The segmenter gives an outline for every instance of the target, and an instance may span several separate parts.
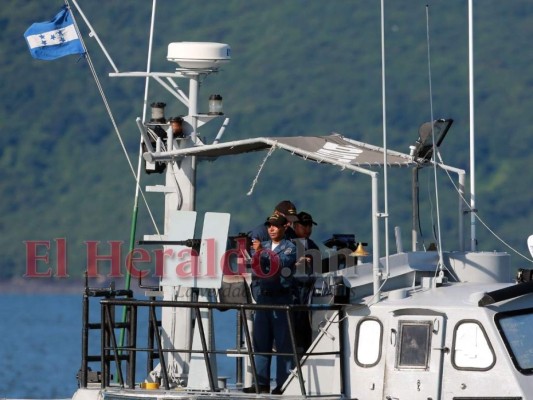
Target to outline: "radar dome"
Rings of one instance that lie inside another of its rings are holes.
[[[228,62],[231,58],[231,49],[229,45],[221,43],[205,42],[172,42],[168,46],[167,60],[175,62],[181,67],[187,69],[217,69],[224,63]]]

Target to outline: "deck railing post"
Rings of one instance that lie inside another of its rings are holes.
[[[129,318],[128,347],[130,348],[129,352],[128,381],[128,385],[131,389],[135,387],[135,379],[136,363],[137,351],[136,353],[137,342],[136,337],[137,339],[137,308],[135,305],[131,305],[128,309]]]
[[[339,342],[338,347],[339,345],[339,352],[340,370],[340,385],[341,395],[344,395],[346,391],[345,388],[345,366],[346,358],[341,349],[344,344],[345,336],[345,313],[342,308],[338,311],[339,321],[338,326]],[[347,345],[346,348],[350,348]]]
[[[112,316],[109,308],[112,306],[105,306],[104,309],[105,309],[106,317],[108,320],[107,328],[109,331],[109,335],[111,340],[113,355],[117,371],[120,386],[123,388],[124,386],[124,382],[121,365],[119,351],[114,330],[114,325]]]
[[[81,364],[79,380],[80,382],[80,387],[87,388],[88,382],[88,340],[89,332],[88,334],[89,326],[89,300],[86,291],[83,296],[82,305],[83,308],[82,315],[83,324],[82,329],[82,347]]]
[[[208,351],[205,333],[202,321],[201,311],[200,311],[199,307],[194,307],[195,314],[200,336],[202,348],[204,359],[206,366],[210,389],[213,393],[216,390],[215,383],[211,366],[210,359],[210,355]]]
[[[101,352],[100,350],[101,358],[101,369],[102,373],[101,382],[101,388],[104,389],[109,383],[109,377],[108,352],[106,344],[107,342],[107,328],[105,319],[106,317],[105,309],[106,305],[102,303],[101,308],[101,314],[100,318],[101,330]]]
[[[291,343],[293,356],[297,372],[297,377],[299,382],[301,394],[304,396],[306,396],[305,384],[304,384],[302,372],[300,363],[297,351],[297,346],[294,333],[294,325],[292,317],[293,314],[291,306],[287,306],[286,313],[287,313],[287,317],[289,332]]]
[[[150,311],[150,319],[152,322],[158,348],[158,352],[161,366],[165,388],[166,390],[170,390],[170,383],[167,370],[166,365],[165,359],[163,354],[161,336],[156,322],[157,320],[155,312],[155,305],[150,305],[149,309]]]
[[[246,319],[246,310],[242,305],[239,309],[239,312],[244,330],[248,355],[250,359],[250,364],[252,372],[253,381],[255,385],[256,391],[259,394],[259,390],[257,377],[257,373],[255,361],[255,353],[253,348],[252,341],[248,325]]]

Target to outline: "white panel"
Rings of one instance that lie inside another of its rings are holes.
[[[202,235],[202,239],[198,267],[198,272],[192,281],[191,286],[201,288],[220,288],[222,284],[222,272],[221,261],[226,250],[230,219],[230,214],[226,213],[219,213],[207,212],[205,215]]]
[[[161,286],[181,286],[185,275],[190,279],[191,249],[183,245],[166,245],[164,248],[165,254],[163,268],[163,276],[161,279]],[[168,212],[168,219],[170,222],[165,236],[165,240],[174,241],[182,241],[192,239],[194,235],[196,219],[196,212],[192,211],[180,211],[176,210]]]
[[[230,219],[230,214],[224,213],[215,213],[209,212],[205,214],[204,221],[198,267],[198,274],[190,281],[195,287],[207,289],[220,288],[222,283],[222,275],[221,260],[226,250]],[[204,390],[209,389],[208,373],[203,354],[197,353],[191,355],[190,368],[189,373],[188,388]],[[212,320],[207,309],[201,309],[202,324],[204,328],[209,351],[215,348]],[[205,290],[200,290],[198,301],[212,302],[216,301],[213,291]],[[202,350],[198,326],[195,326],[193,341],[193,350]],[[210,367],[216,382],[217,372],[216,355],[212,354],[210,357]]]

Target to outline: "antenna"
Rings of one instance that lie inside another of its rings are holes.
[[[437,236],[439,260],[438,267],[440,273],[443,273],[443,269],[444,263],[443,259],[441,235],[440,218],[440,214],[439,197],[437,175],[437,161],[436,163],[437,142],[435,138],[435,127],[433,110],[432,87],[431,65],[430,42],[429,19],[429,5],[426,5],[426,17],[427,39],[428,74],[430,109],[431,119],[431,132],[433,149],[432,147],[433,168],[435,188],[437,228]],[[442,143],[443,137],[441,134],[442,138],[439,138],[438,144]]]
[[[473,7],[472,0],[468,0],[468,21],[469,29],[468,27],[469,39],[469,98],[470,120],[470,184],[471,200],[470,204],[471,228],[471,251],[477,251],[476,224],[476,214],[475,189],[475,151],[474,116],[474,88],[473,65]]]
[[[384,233],[385,243],[385,282],[389,275],[389,252],[388,229],[388,188],[387,135],[386,112],[386,99],[385,48],[385,15],[384,17],[385,9],[384,0],[381,0],[381,20],[381,58],[382,66],[381,70],[382,74],[382,113],[383,135],[384,178],[383,184],[384,196],[384,213],[379,213],[374,209],[376,215],[385,219]],[[373,255],[374,259],[373,274],[373,293],[378,302],[380,298],[381,282],[381,271],[377,262],[379,255],[378,241],[374,239],[373,246]],[[373,229],[373,238],[378,238],[377,224]]]

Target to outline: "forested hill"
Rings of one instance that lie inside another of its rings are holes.
[[[32,22],[50,20],[63,4],[60,0],[4,2],[0,11],[1,132],[0,139],[1,246],[0,275],[1,279],[20,278],[26,272],[26,247],[38,240],[39,272],[46,271],[45,256],[50,256],[50,267],[55,270],[55,251],[60,238],[67,243],[69,276],[78,278],[85,266],[85,241],[100,241],[99,254],[110,254],[109,240],[128,242],[135,183],[86,61],[74,55],[51,61],[32,60],[22,34]],[[379,146],[383,144],[380,24],[380,0],[226,0],[222,1],[158,0],[151,70],[166,72],[176,67],[166,60],[167,44],[174,41],[208,41],[228,43],[232,48],[232,60],[221,71],[202,82],[199,107],[205,111],[209,94],[220,93],[224,99],[224,111],[231,120],[223,140],[262,136],[322,135],[334,132]],[[532,113],[533,3],[529,0],[474,0],[476,156],[476,204],[480,217],[493,231],[522,253],[527,253],[526,238],[531,232],[533,185],[530,156]],[[428,0],[385,0],[387,147],[406,153],[418,136],[418,127],[433,116],[456,120],[441,147],[444,163],[469,171],[468,44],[468,1]],[[321,242],[334,233],[355,233],[359,240],[370,242],[370,184],[367,178],[293,158],[278,150],[267,161],[252,195],[247,195],[265,154],[260,153],[199,164],[198,210],[232,212],[231,234],[245,231],[263,221],[278,201],[289,198],[319,221],[313,237]],[[145,71],[152,1],[122,1],[77,0],[120,71]],[[142,115],[145,80],[136,78],[108,78],[111,67],[79,14],[74,12],[135,170],[140,136],[134,119]],[[424,244],[432,243],[437,205],[440,209],[444,248],[457,248],[457,197],[447,175],[439,173],[440,202],[434,200],[433,171],[420,173]],[[404,247],[410,247],[410,171],[389,171],[389,225],[402,227]],[[152,81],[148,102],[167,102],[166,116],[185,114],[185,109]],[[508,250],[479,222],[477,234],[480,250]],[[155,232],[141,199],[138,234]],[[161,226],[160,207],[155,206],[162,194],[146,193],[157,223]],[[220,125],[221,120],[208,125],[202,135],[211,143]],[[161,183],[161,176],[143,176],[142,185]],[[513,266],[528,266],[528,262],[513,253]],[[429,53],[426,18],[429,13]]]

